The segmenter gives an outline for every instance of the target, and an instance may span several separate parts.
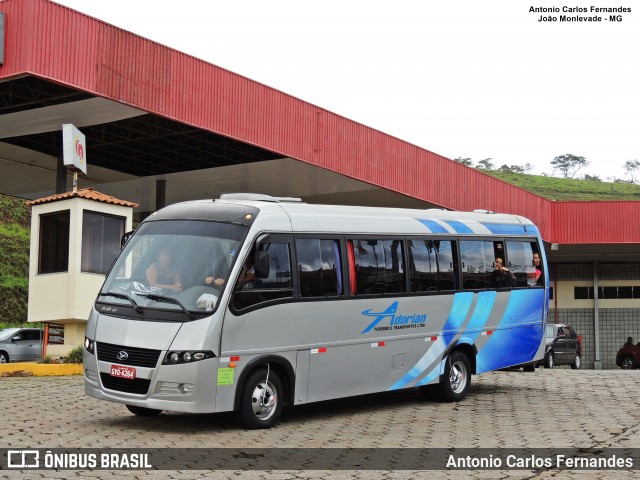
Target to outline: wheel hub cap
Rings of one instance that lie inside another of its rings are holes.
[[[262,420],[265,420],[272,416],[275,411],[277,403],[277,396],[274,392],[273,386],[271,384],[267,385],[263,382],[263,383],[258,384],[254,390],[252,397],[252,401],[253,411],[256,416]]]

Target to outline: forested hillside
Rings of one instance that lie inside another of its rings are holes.
[[[24,200],[0,195],[0,323],[26,323],[27,315],[30,221],[30,208],[26,206]]]

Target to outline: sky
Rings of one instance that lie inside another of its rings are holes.
[[[449,158],[470,158],[474,164],[488,158],[495,166],[532,164],[530,173],[561,176],[549,164],[557,155],[570,154],[585,157],[590,164],[578,172],[610,180],[630,178],[623,166],[627,160],[640,160],[640,8],[634,0],[578,0],[525,2],[521,0],[397,0],[329,0],[319,1],[283,0],[182,0],[178,2],[162,0],[55,0],[61,4],[229,70],[343,116]],[[590,12],[591,7],[624,7],[632,11],[621,13],[621,21],[609,21],[609,13]],[[600,22],[561,22],[562,16],[601,17]],[[531,12],[531,8],[559,8],[557,13]],[[563,7],[588,9],[584,12],[562,13]]]

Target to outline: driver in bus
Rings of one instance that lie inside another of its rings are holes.
[[[149,286],[162,289],[171,290],[178,292],[182,292],[182,281],[180,272],[176,270],[172,263],[172,256],[170,250],[167,248],[163,248],[160,252],[157,262],[149,266],[146,272],[146,276]]]

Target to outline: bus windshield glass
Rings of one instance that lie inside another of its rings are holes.
[[[195,220],[164,220],[144,222],[128,241],[109,273],[98,297],[99,303],[130,306],[139,314],[148,308],[175,312],[176,316],[188,320],[194,318],[193,314],[212,313],[228,279],[229,273],[247,227],[235,224]]]

